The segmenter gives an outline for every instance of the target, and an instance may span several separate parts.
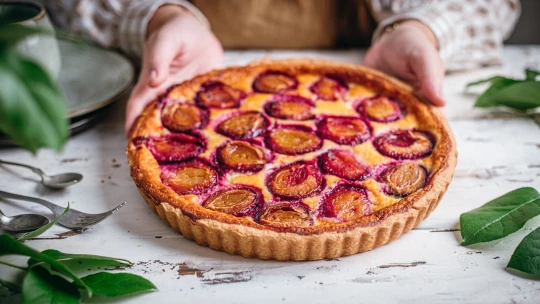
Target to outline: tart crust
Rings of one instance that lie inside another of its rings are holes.
[[[266,70],[281,71],[293,75],[304,73],[323,75],[338,75],[386,94],[399,97],[421,125],[427,125],[436,134],[437,145],[431,156],[434,169],[424,188],[402,199],[398,202],[357,220],[304,227],[277,227],[262,225],[246,217],[238,217],[207,209],[195,203],[196,196],[180,196],[161,182],[159,164],[145,145],[137,144],[137,138],[168,133],[160,124],[160,102],[156,100],[148,105],[135,123],[131,131],[127,151],[132,176],[141,194],[151,208],[156,213],[176,231],[204,246],[238,255],[263,259],[288,260],[314,260],[336,258],[370,250],[396,239],[421,223],[439,203],[452,178],[457,160],[457,154],[454,138],[446,120],[439,109],[425,104],[412,94],[412,88],[397,80],[379,72],[361,66],[317,60],[284,60],[256,62],[244,67],[231,67],[210,72],[174,87],[168,96],[174,95],[175,91],[193,94],[205,81],[218,79],[233,80],[245,78]]]

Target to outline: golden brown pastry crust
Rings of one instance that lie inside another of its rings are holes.
[[[194,95],[203,82],[210,80],[220,80],[227,83],[249,78],[267,70],[283,71],[292,75],[306,74],[327,75],[338,75],[350,82],[359,83],[380,93],[398,98],[420,124],[435,135],[437,144],[431,156],[433,171],[424,188],[402,199],[398,202],[354,221],[331,223],[306,227],[273,227],[259,224],[248,218],[237,217],[207,209],[191,201],[189,196],[182,197],[161,182],[159,165],[145,145],[137,145],[133,138],[169,133],[160,124],[160,113],[157,101],[150,103],[137,120],[131,132],[127,152],[132,176],[142,195],[153,210],[175,230],[202,245],[233,254],[264,259],[291,260],[312,260],[332,258],[370,250],[395,239],[418,225],[437,205],[450,183],[457,160],[457,155],[453,134],[439,109],[425,104],[413,95],[410,87],[384,74],[361,66],[316,60],[258,61],[245,67],[233,67],[214,71],[185,82],[171,89],[168,94],[177,97]]]

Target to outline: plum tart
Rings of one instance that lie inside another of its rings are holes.
[[[260,61],[243,67],[232,67],[208,73],[173,87],[146,107],[131,131],[127,151],[132,177],[149,206],[175,230],[202,245],[233,254],[264,259],[291,260],[312,260],[334,258],[366,251],[390,242],[420,224],[437,205],[450,183],[457,160],[457,154],[452,132],[440,111],[416,98],[410,87],[384,74],[360,66],[313,60]]]

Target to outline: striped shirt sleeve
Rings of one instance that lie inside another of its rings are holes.
[[[447,70],[452,71],[461,70],[499,63],[500,59],[503,40],[509,37],[519,17],[521,8],[519,0],[371,0],[371,7],[378,24],[373,39],[377,41],[385,26],[401,20],[414,19],[424,23],[432,30],[439,42],[439,51]]]
[[[160,6],[167,4],[175,4],[181,6],[197,17],[200,22],[209,27],[209,22],[198,9],[186,0],[69,0],[42,0],[56,25],[95,42],[104,47],[118,48],[134,59],[141,59],[146,35],[147,24]]]

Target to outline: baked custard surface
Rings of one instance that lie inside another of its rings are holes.
[[[202,245],[247,257],[284,260],[312,260],[338,257],[369,250],[395,239],[416,226],[435,208],[451,181],[457,157],[453,135],[439,109],[421,102],[406,85],[384,74],[359,66],[324,61],[302,60],[257,62],[244,67],[233,67],[208,73],[176,86],[147,106],[134,125],[127,150],[132,176],[142,195],[153,210],[174,229]]]

